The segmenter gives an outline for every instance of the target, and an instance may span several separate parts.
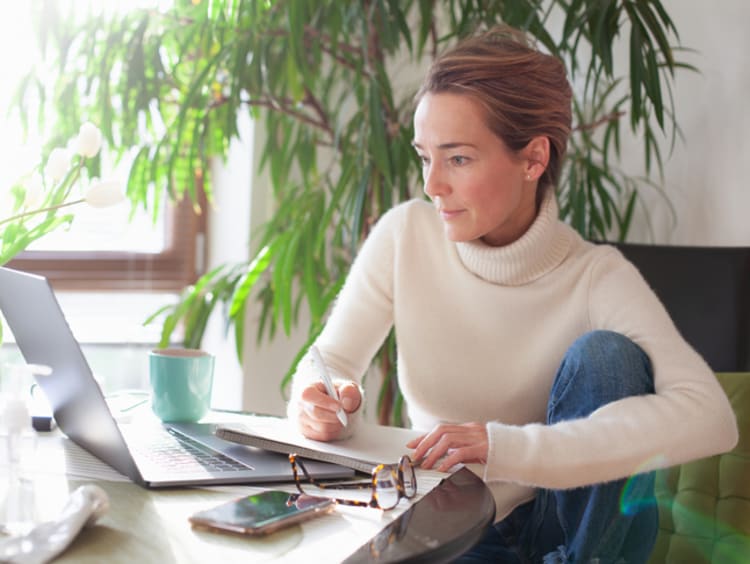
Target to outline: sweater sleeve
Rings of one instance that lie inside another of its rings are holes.
[[[355,260],[323,330],[317,339],[316,344],[335,379],[354,381],[360,384],[366,371],[393,324],[393,273],[396,244],[406,208],[403,204],[388,211],[375,225],[362,247]],[[305,356],[296,368],[292,383],[292,391],[287,411],[290,418],[295,418],[299,407],[299,393],[316,378],[311,372]],[[347,430],[349,434],[353,433],[359,416],[357,412]],[[364,397],[359,412],[364,404]]]
[[[707,364],[681,337],[663,306],[634,266],[614,248],[599,250],[600,255],[588,273],[590,330],[605,329],[623,334],[639,345],[650,358],[654,375],[655,394],[631,397],[604,405],[587,417],[548,425],[536,423],[520,426],[489,423],[490,453],[485,471],[486,481],[500,480],[556,489],[576,487],[623,478],[637,473],[674,465],[730,450],[738,440],[736,421],[727,397]]]

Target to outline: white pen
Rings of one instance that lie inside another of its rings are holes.
[[[314,366],[317,371],[320,378],[324,385],[329,396],[334,399],[338,400],[340,399],[333,385],[332,381],[325,364],[319,351],[315,345],[310,347],[311,358]],[[346,414],[342,407],[339,407],[336,413],[339,420],[345,428],[348,424],[348,419]]]

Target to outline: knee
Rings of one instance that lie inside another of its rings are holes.
[[[617,332],[606,330],[596,330],[581,335],[571,346],[565,356],[580,362],[585,362],[593,368],[610,369],[614,366],[621,368],[639,370],[646,369],[650,371],[650,362],[645,352],[629,338]]]
[[[653,379],[650,361],[644,351],[630,339],[616,332],[599,330],[584,334],[575,341],[567,351],[554,382],[550,396],[548,414],[555,418],[587,415],[602,405],[625,397],[653,393]],[[574,407],[574,413],[570,413],[565,416],[558,412],[560,404]],[[552,414],[558,410],[557,416]]]
[[[627,337],[619,333],[605,330],[597,330],[585,334],[578,338],[571,346],[565,356],[565,361],[570,361],[579,368],[584,367],[595,377],[607,380],[615,379],[621,381],[637,384],[637,379],[632,376],[650,376],[644,379],[650,381],[651,367],[649,358],[639,346]],[[652,391],[646,388],[642,392]]]

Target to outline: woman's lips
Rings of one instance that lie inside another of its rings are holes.
[[[461,214],[465,210],[453,210],[439,209],[439,213],[441,217],[444,221],[449,221],[455,218]]]

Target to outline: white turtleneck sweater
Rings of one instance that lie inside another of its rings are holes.
[[[486,422],[490,446],[482,477],[494,493],[498,520],[506,516],[514,507],[533,497],[534,487],[561,489],[608,481],[729,450],[737,441],[736,423],[729,402],[708,366],[680,336],[662,305],[636,270],[614,247],[588,243],[559,219],[554,195],[548,194],[533,225],[520,239],[505,247],[490,247],[479,241],[457,244],[446,239],[441,221],[430,202],[415,200],[396,206],[379,220],[358,255],[317,344],[336,377],[359,381],[391,328],[395,325],[398,353],[398,380],[413,428],[427,431],[440,423]],[[544,425],[548,395],[565,351],[580,335],[596,329],[611,330],[629,337],[649,355],[654,373],[655,394],[628,398],[605,405],[586,418],[550,425]],[[289,412],[293,415],[301,388],[311,380],[308,371],[297,368]]]

